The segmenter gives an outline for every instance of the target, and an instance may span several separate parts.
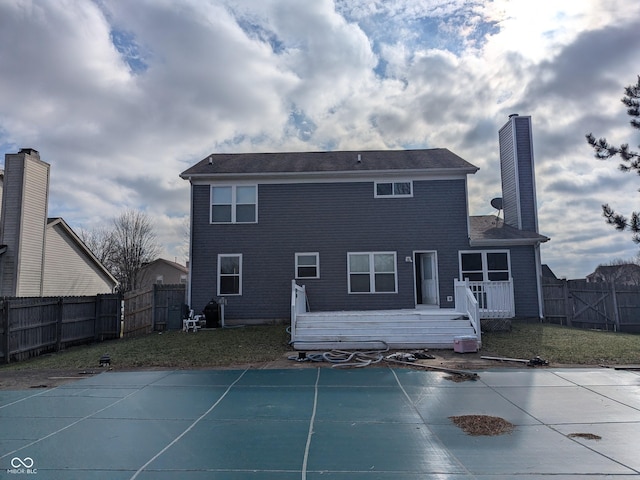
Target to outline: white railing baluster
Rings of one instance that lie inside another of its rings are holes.
[[[479,303],[468,279],[462,281],[454,280],[455,310],[468,316],[471,324],[475,331],[478,343],[478,348],[481,348],[481,327]]]
[[[477,300],[478,300],[481,318],[511,318],[515,316],[513,285],[513,279],[506,281],[470,281],[469,285]]]
[[[292,280],[291,307],[291,325],[290,329],[291,337],[291,342],[295,342],[296,336],[296,331],[297,315],[300,313],[304,313],[307,311],[306,286],[298,286],[294,280]]]

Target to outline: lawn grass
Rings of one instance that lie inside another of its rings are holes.
[[[640,335],[577,329],[545,323],[528,323],[513,321],[511,332],[496,332],[484,334],[482,338],[482,355],[529,359],[539,356],[551,363],[593,365],[605,364],[609,365],[618,364],[640,364]]]
[[[291,349],[288,345],[289,335],[286,331],[286,326],[254,326],[238,328],[202,330],[196,333],[186,333],[179,331],[156,333],[134,338],[107,341],[91,345],[72,347],[67,350],[12,364],[0,368],[23,369],[79,369],[94,368],[98,366],[100,357],[104,354],[108,354],[114,367],[119,369],[140,368],[194,368],[219,367],[271,361],[280,358]]]
[[[291,350],[285,326],[251,326],[240,328],[203,330],[197,333],[170,332],[154,333],[137,338],[114,340],[86,346],[73,347],[68,350],[0,367],[0,375],[3,369],[19,370],[24,369],[88,369],[97,367],[101,356],[106,353],[110,355],[114,367],[119,369],[148,368],[214,368],[265,362],[280,359]],[[512,322],[512,332],[493,332],[484,334],[482,338],[483,347],[480,355],[528,359],[538,356],[552,363],[587,365],[612,364],[640,364],[640,335],[582,330],[541,323]]]

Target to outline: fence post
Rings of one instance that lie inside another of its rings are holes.
[[[573,303],[572,298],[569,293],[568,280],[562,280],[563,292],[564,302],[565,306],[565,310],[567,321],[567,326],[572,327],[573,313]]]
[[[152,304],[151,305],[151,330],[152,332],[156,330],[156,304],[159,294],[158,290],[158,286],[155,282],[152,289],[151,300]],[[168,313],[168,307],[167,309],[167,315]]]
[[[57,303],[57,308],[56,331],[56,351],[60,351],[62,347],[62,340],[63,330],[62,326],[63,320],[63,297],[59,297]]]
[[[100,295],[96,294],[95,298],[94,309],[94,316],[95,314],[94,323],[94,341],[98,342],[103,340],[102,333],[102,322],[101,299]]]
[[[610,283],[614,314],[614,331],[619,333],[620,329],[620,321],[618,305],[617,298],[617,294],[614,281],[611,281]]]
[[[10,363],[10,343],[9,320],[9,301],[7,297],[3,297],[2,302],[2,308],[0,312],[0,324],[3,329],[3,335],[0,339],[2,341],[2,345],[4,353],[4,363]]]

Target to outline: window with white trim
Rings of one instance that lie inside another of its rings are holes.
[[[211,223],[257,223],[257,185],[230,185],[228,186],[211,186],[211,206],[210,219]]]
[[[217,295],[219,296],[242,295],[242,254],[218,254],[217,275]]]
[[[400,181],[398,182],[375,182],[374,187],[374,195],[376,198],[399,197],[413,197],[412,182],[410,181]]]
[[[460,275],[463,280],[467,278],[471,281],[505,281],[511,279],[510,268],[510,262],[509,251],[474,251],[472,252],[460,252]]]
[[[302,279],[315,279],[320,278],[319,269],[319,253],[315,252],[308,253],[295,253],[295,278]]]
[[[397,293],[397,271],[396,252],[354,252],[348,254],[348,293]]]

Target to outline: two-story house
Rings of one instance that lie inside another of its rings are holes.
[[[454,281],[467,279],[484,316],[537,317],[542,315],[539,244],[549,239],[538,234],[530,118],[512,116],[500,132],[504,220],[496,216],[469,217],[467,178],[479,169],[447,149],[220,154],[212,154],[180,174],[191,183],[191,234],[190,305],[199,312],[210,300],[224,298],[226,323],[263,323],[291,319],[292,280],[306,288],[305,311],[330,313],[313,321],[325,324],[339,312],[385,311],[383,322],[391,327],[400,321],[387,311],[411,310],[427,314],[446,310],[459,319]],[[336,332],[329,336],[337,342],[345,339]],[[440,345],[436,342],[417,341],[411,344]],[[429,324],[427,317],[419,317],[420,324]],[[450,345],[451,337],[441,345]]]

